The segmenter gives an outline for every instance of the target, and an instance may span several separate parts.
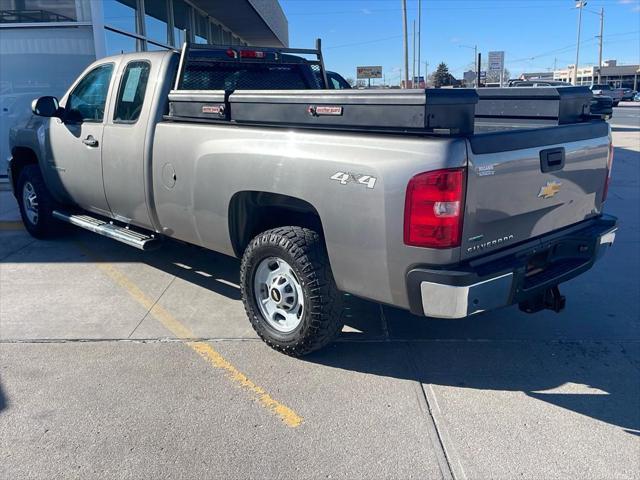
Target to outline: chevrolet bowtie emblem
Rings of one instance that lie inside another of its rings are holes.
[[[541,187],[538,197],[546,199],[551,198],[556,195],[559,191],[562,184],[559,182],[553,181],[549,181],[545,185]]]

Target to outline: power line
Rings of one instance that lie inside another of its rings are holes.
[[[333,46],[323,47],[323,50],[342,48],[346,48],[347,47],[363,45],[380,42],[393,39],[402,38],[402,35],[394,35],[394,36],[379,38],[366,41],[337,45]]]

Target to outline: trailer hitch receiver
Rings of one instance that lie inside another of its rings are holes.
[[[519,303],[519,309],[527,313],[535,313],[545,309],[550,309],[557,313],[558,313],[564,309],[566,305],[566,297],[560,294],[559,288],[557,285],[547,289],[543,292],[538,294],[531,298]]]

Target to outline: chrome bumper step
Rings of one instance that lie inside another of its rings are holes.
[[[57,219],[129,245],[142,250],[149,250],[159,245],[160,241],[158,237],[151,234],[143,233],[124,227],[84,214],[77,215],[59,211],[53,211],[53,216]]]

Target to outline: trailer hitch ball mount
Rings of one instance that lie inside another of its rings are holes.
[[[560,294],[559,287],[557,286],[553,286],[538,294],[531,298],[519,303],[520,310],[527,313],[535,313],[547,309],[551,310],[558,313],[564,309],[566,305],[566,297]]]

